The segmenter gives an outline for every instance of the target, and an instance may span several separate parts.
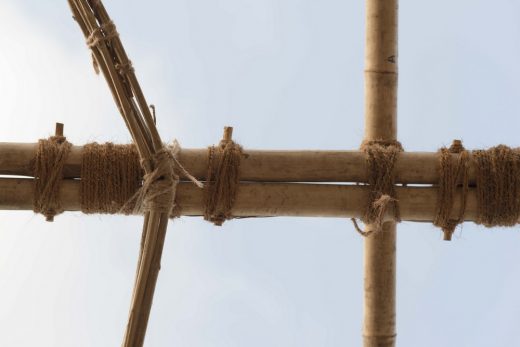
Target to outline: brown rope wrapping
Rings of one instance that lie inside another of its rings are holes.
[[[114,38],[120,36],[113,21],[110,21],[106,23],[101,25],[93,30],[86,40],[87,46],[92,49],[98,45],[103,42],[109,41]],[[116,70],[123,76],[125,76],[131,72],[134,72],[134,69],[130,60],[126,63],[116,63],[115,66]],[[100,70],[99,65],[94,54],[92,54],[92,61],[94,69],[96,74],[99,74]]]
[[[34,203],[33,208],[34,212],[43,214],[47,221],[54,221],[54,216],[63,212],[61,205],[59,194],[63,175],[62,171],[63,167],[71,148],[71,144],[62,136],[53,136],[48,139],[40,139],[38,145],[35,157],[34,170],[35,183],[34,192]]]
[[[111,40],[113,38],[119,35],[116,29],[115,24],[111,21],[101,25],[93,30],[86,40],[87,46],[92,49],[102,42]]]
[[[151,164],[153,170],[149,173],[144,175],[143,180],[143,185],[136,194],[130,201],[134,206],[134,214],[137,214],[150,211],[156,211],[170,215],[174,207],[176,188],[179,181],[179,176],[174,172],[173,155],[166,147],[162,147],[153,157]]]
[[[133,213],[134,206],[130,206],[127,202],[132,198],[141,185],[142,170],[139,161],[139,157],[135,145],[118,145],[111,143],[100,144],[96,143],[90,143],[83,147],[80,188],[81,200],[81,211],[87,214],[98,213],[109,214],[122,213],[126,215]]]
[[[433,224],[443,229],[444,239],[450,241],[456,227],[464,221],[467,197],[469,186],[469,154],[465,149],[460,140],[454,140],[449,149],[444,147],[439,150],[439,180],[437,200],[436,215]],[[456,219],[451,218],[451,212],[453,208],[457,190],[458,187],[462,187],[462,191],[460,195],[460,208]],[[458,154],[456,164],[452,158],[452,154]]]
[[[385,214],[388,208],[392,206],[395,219],[398,223],[401,220],[399,207],[395,189],[395,176],[393,170],[398,154],[404,150],[398,141],[364,141],[361,146],[361,150],[365,152],[367,164],[367,172],[368,184],[370,188],[368,202],[362,220],[366,225],[370,224],[373,229],[367,230],[362,230],[358,225],[354,217],[352,220],[357,231],[363,236],[369,236],[372,232],[381,232]]]
[[[209,147],[208,152],[208,170],[206,178],[205,201],[205,206],[204,219],[213,223],[218,226],[221,226],[225,220],[232,219],[232,209],[236,196],[240,179],[239,171],[242,154],[242,147],[231,140],[222,140],[218,146]]]
[[[153,163],[147,163],[155,168],[151,173],[142,177],[143,171],[135,145],[116,145],[112,143],[99,144],[93,143],[84,146],[82,156],[80,192],[81,196],[81,211],[87,214],[99,213],[104,214],[139,214],[155,208],[168,213],[171,218],[180,217],[180,208],[176,205],[172,208],[179,173],[190,180],[200,188],[204,188],[202,184],[186,170],[176,158],[180,151],[180,146],[176,140],[172,145],[166,146],[155,155]]]
[[[116,28],[115,24],[111,21],[101,25],[93,30],[86,40],[87,46],[92,49],[97,46],[102,42],[111,40],[119,35]],[[127,66],[121,66],[121,64],[116,64],[116,69],[118,69],[119,73],[122,74],[122,69],[126,69],[126,71],[133,71],[133,69],[130,62],[128,62]],[[99,65],[94,54],[92,52],[92,63],[96,74],[99,74],[100,70]]]
[[[142,214],[149,211],[157,211],[175,217],[172,213],[174,208],[176,189],[179,179],[176,169],[178,162],[174,157],[173,151],[165,146],[155,154],[151,162],[147,163],[140,162],[135,145],[116,145],[110,144],[96,145],[88,145],[88,152],[82,167],[82,211],[88,213],[105,213]],[[145,164],[154,169],[141,179],[142,169]]]
[[[499,145],[486,150],[476,150],[472,152],[476,168],[477,212],[476,224],[481,224],[487,227],[502,226],[512,226],[518,223],[520,212],[520,148],[513,148],[503,145]]]

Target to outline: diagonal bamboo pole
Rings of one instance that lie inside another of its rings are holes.
[[[68,0],[74,16],[85,36],[94,56],[96,62],[103,74],[110,88],[117,106],[136,145],[144,171],[150,178],[158,174],[158,167],[157,156],[163,148],[163,144],[155,126],[153,119],[130,62],[116,31],[114,25],[100,0]],[[151,309],[155,287],[160,266],[160,262],[168,221],[168,213],[158,211],[158,206],[154,205],[152,209],[145,213],[143,229],[143,235],[129,317],[123,345],[127,347],[138,347],[143,345],[149,316]],[[168,174],[161,172],[160,181],[174,174],[171,170]]]
[[[398,9],[397,0],[366,0],[366,37],[365,62],[365,140],[383,140],[387,141],[396,140],[397,136],[397,16]],[[390,347],[395,346],[396,329],[395,324],[396,256],[396,227],[395,222],[386,222],[383,227],[383,232],[373,234],[366,238],[364,248],[364,313],[363,338],[365,347]]]

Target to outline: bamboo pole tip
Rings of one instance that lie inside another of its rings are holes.
[[[55,136],[59,137],[63,137],[64,131],[64,124],[62,123],[57,122],[55,128]]]
[[[460,153],[465,150],[461,140],[455,139],[452,142],[451,146],[449,148],[450,152],[455,153]]]
[[[234,127],[226,126],[224,128],[223,136],[223,140],[226,141],[230,141],[232,140],[233,128]]]
[[[462,145],[462,141],[458,139],[454,139],[452,143],[452,145],[456,145],[458,146]]]

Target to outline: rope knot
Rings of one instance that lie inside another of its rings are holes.
[[[141,203],[136,205],[137,206],[141,205],[144,212],[153,210],[170,214],[173,208],[175,197],[176,184],[178,183],[179,177],[175,174],[172,163],[173,161],[173,155],[164,147],[156,153],[152,160],[153,170],[143,176],[143,185],[141,189],[142,198]]]
[[[110,40],[113,38],[119,36],[115,25],[112,21],[108,21],[110,22],[105,23],[94,29],[86,39],[86,43],[89,48],[93,48],[102,42]]]
[[[115,66],[116,69],[120,75],[125,76],[132,72],[134,72],[134,69],[131,61],[127,61],[126,63],[117,63]]]

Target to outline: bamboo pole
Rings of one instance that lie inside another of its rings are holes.
[[[365,140],[378,140],[391,141],[397,139],[397,21],[398,5],[396,0],[366,0],[366,37],[365,60]],[[383,226],[383,232],[371,234],[365,241],[364,250],[364,310],[363,339],[365,347],[391,347],[395,346],[396,329],[395,324],[396,315],[395,308],[396,273],[396,227],[394,222],[386,222]]]
[[[368,195],[368,186],[358,185],[283,183],[251,183],[240,183],[232,214],[237,217],[276,217],[280,216],[313,217],[358,218],[362,216]],[[437,189],[433,187],[404,187],[398,186],[396,189],[399,202],[402,221],[425,222],[432,222],[436,214]],[[33,178],[0,178],[0,210],[33,210],[34,186]],[[181,182],[177,187],[176,202],[180,208],[181,216],[203,216],[205,207],[204,203],[203,190],[197,187],[192,182]],[[80,186],[79,180],[63,180],[60,192],[61,204],[65,211],[81,211]],[[475,188],[470,188],[468,193],[465,220],[470,221],[476,220],[477,214],[477,197]],[[456,219],[460,206],[460,188],[454,201],[452,217]],[[390,208],[386,213],[385,220],[393,220],[393,212]]]
[[[74,17],[81,28],[98,66],[102,72],[112,93],[116,104],[137,148],[144,172],[151,178],[156,174],[165,179],[173,175],[172,169],[168,172],[157,172],[160,166],[157,155],[163,150],[163,143],[157,130],[146,100],[135,75],[134,70],[116,31],[113,23],[100,0],[68,0]],[[152,209],[146,212],[143,225],[143,235],[132,299],[128,322],[123,343],[124,347],[139,347],[143,345],[154,292],[160,266],[160,262],[168,221],[168,212],[160,211],[159,204],[152,204]],[[168,166],[163,166],[163,170],[167,170]]]
[[[366,161],[364,153],[360,151],[308,150],[253,150],[245,149],[240,168],[241,180],[246,181],[269,182],[366,182]],[[404,152],[399,154],[395,166],[396,182],[408,184],[436,184],[439,179],[439,160],[437,152]],[[0,143],[0,175],[32,176],[34,158],[37,143]],[[186,169],[199,180],[204,180],[207,173],[208,158],[207,149],[181,149],[179,156],[179,160]],[[63,170],[64,178],[80,178],[82,155],[82,146],[72,146],[71,152],[68,157]],[[470,168],[469,172],[470,184],[475,184],[475,165],[470,155]],[[457,154],[452,154],[454,164],[458,159]]]

